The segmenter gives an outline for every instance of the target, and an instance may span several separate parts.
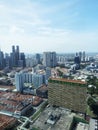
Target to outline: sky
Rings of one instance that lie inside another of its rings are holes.
[[[11,52],[11,46],[14,45],[18,45],[20,46],[20,50],[26,53],[40,53],[46,51],[55,51],[59,53],[78,52],[78,51],[97,52],[98,50],[98,0],[0,0],[0,47],[2,51],[7,52]]]

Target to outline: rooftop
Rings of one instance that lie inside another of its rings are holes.
[[[89,130],[98,130],[98,120],[94,119],[90,119],[89,128]]]
[[[48,90],[48,86],[47,88],[45,85],[40,87],[39,86],[38,90],[43,91],[47,91]]]
[[[0,130],[4,130],[8,125],[9,127],[9,124],[12,124],[16,122],[16,119],[14,118],[3,115],[0,115]]]
[[[68,83],[77,84],[86,85],[86,82],[78,80],[74,80],[62,78],[51,78],[50,77],[49,82],[58,83]]]
[[[88,130],[89,125],[81,122],[79,122],[77,126],[76,130]]]
[[[70,128],[71,122],[72,124],[74,114],[72,113],[67,109],[59,107],[60,108],[46,107],[44,111],[42,113],[40,117],[35,121],[33,125],[35,128],[39,128],[45,130],[69,130]]]
[[[40,104],[41,101],[42,103],[42,98],[40,98],[36,96],[29,95],[25,95],[17,93],[5,92],[0,92],[0,102],[1,106],[0,104],[0,110],[3,110],[11,112],[15,112],[16,110],[20,110],[20,111],[26,107],[27,105],[31,104],[36,105]]]

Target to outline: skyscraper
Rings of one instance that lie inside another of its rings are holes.
[[[15,53],[15,46],[13,44],[12,49],[12,53]]]
[[[22,65],[21,63],[21,67],[26,67],[26,66],[25,54],[24,53],[20,53],[19,60],[20,61],[21,61]],[[19,66],[19,61],[18,64]]]
[[[25,57],[24,53],[20,53],[19,49],[19,45],[18,47],[17,45],[15,50],[15,46],[12,46],[12,53],[10,54],[11,58],[11,63],[12,67],[25,67],[26,65],[25,61]]]
[[[36,56],[37,64],[40,64],[40,54],[37,53]]]
[[[46,78],[48,81],[49,77],[51,77],[51,68],[47,67],[46,70]]]
[[[74,63],[77,64],[81,65],[80,64],[80,58],[77,52],[76,55],[74,59]]]
[[[33,84],[36,88],[40,87],[43,83],[43,75],[41,74],[33,74],[32,76],[33,80]]]
[[[85,51],[83,51],[83,62],[85,62]]]
[[[81,63],[82,53],[83,52],[79,52],[79,55],[80,61]]]
[[[6,53],[5,56],[5,67],[10,68],[11,68],[11,59],[9,55],[9,54]]]
[[[56,54],[56,52],[44,52],[43,55],[43,63],[45,67],[56,67],[57,63]]]
[[[22,92],[23,90],[23,73],[16,73],[15,76],[15,82],[17,91]]]
[[[11,61],[12,67],[17,67],[17,62],[18,58],[17,53],[15,49],[15,46],[12,46]]]
[[[16,48],[16,52],[20,53],[19,52],[19,46],[17,44]]]
[[[19,50],[19,46],[16,46],[15,55],[15,62],[16,66],[18,66],[19,56],[20,55]]]
[[[4,55],[2,51],[0,49],[0,69],[3,69],[4,67]]]

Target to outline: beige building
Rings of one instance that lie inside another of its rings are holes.
[[[75,80],[57,79],[59,78],[55,79],[57,78],[53,78],[49,80],[48,92],[48,96],[49,104],[63,107],[76,111],[84,113],[86,112],[86,104],[87,92],[86,88],[87,90],[86,84],[87,83]]]

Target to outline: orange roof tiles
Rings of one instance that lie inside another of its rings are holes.
[[[50,80],[52,80],[56,81],[54,80],[59,81],[68,82],[71,83],[69,82],[74,83],[85,84],[87,83],[79,80],[74,80],[61,78],[50,78]]]
[[[11,124],[15,123],[16,121],[16,119],[14,118],[3,115],[0,115],[0,130],[4,130],[5,128]]]
[[[42,91],[43,90],[48,90],[48,87],[44,86],[42,86],[37,89]]]

